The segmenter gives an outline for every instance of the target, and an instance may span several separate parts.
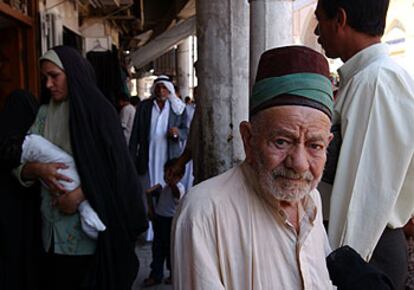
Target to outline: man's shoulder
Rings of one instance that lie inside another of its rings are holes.
[[[136,110],[136,108],[131,104],[129,104],[125,107],[127,112],[135,112]]]
[[[153,104],[153,100],[152,98],[148,98],[146,99],[142,101],[141,100],[140,106],[145,106],[143,107],[148,106],[152,106]]]
[[[128,115],[136,112],[134,111],[136,110],[134,106],[130,104],[129,104],[125,106],[121,109],[121,110],[120,114],[123,115]]]
[[[390,56],[386,55],[386,56],[379,57],[374,61],[368,65],[362,68],[361,69],[359,74],[354,77],[362,81],[367,78],[373,81],[377,81],[379,76],[385,77],[390,76],[388,77],[401,76],[408,76],[406,70],[393,60]],[[364,78],[360,78],[363,74]]]
[[[239,199],[240,189],[243,185],[242,178],[241,180],[242,174],[239,166],[237,166],[217,176],[211,178],[195,186],[186,194],[182,204],[182,210],[191,215],[197,215],[217,210],[218,209],[232,201],[235,197]]]
[[[390,88],[400,86],[401,82],[405,82],[404,86],[409,92],[411,89],[412,78],[404,68],[403,68],[388,56],[382,56],[365,66],[359,68],[355,74],[344,84],[343,88],[347,90],[351,88],[361,90],[366,89],[373,92],[377,91],[377,87]]]
[[[149,98],[140,102],[140,105],[137,107],[136,111],[138,115],[142,116],[142,115],[146,116],[149,115],[153,106],[153,99]]]
[[[398,100],[405,99],[412,103],[414,95],[414,81],[411,75],[402,67],[389,56],[385,56],[372,63],[371,65],[362,70],[362,73],[356,76],[357,81],[360,85],[360,87],[367,87],[376,92],[384,92],[389,93],[399,91],[398,96],[394,95]],[[396,98],[389,98],[389,95],[384,95],[384,100],[388,102],[393,102]],[[383,89],[376,89],[381,88]]]

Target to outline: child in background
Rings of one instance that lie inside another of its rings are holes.
[[[177,205],[185,192],[185,188],[180,182],[175,183],[168,179],[166,172],[167,169],[176,162],[177,158],[173,158],[165,163],[164,168],[165,184],[158,184],[150,188],[146,191],[148,203],[148,213],[149,217],[153,223],[154,233],[154,237],[152,247],[152,255],[151,272],[148,278],[144,280],[144,287],[150,287],[161,283],[164,273],[164,261],[166,261],[167,268],[170,272],[169,277],[165,279],[165,284],[171,284],[171,270],[170,251],[171,233],[172,221],[175,214]]]

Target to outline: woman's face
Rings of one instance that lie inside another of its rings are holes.
[[[68,95],[68,91],[67,80],[65,72],[56,65],[50,61],[44,60],[41,64],[41,73],[43,78],[45,82],[46,88],[50,91],[51,97],[55,102],[60,102],[66,99]]]

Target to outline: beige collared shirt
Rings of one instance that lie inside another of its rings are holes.
[[[208,180],[194,187],[185,197],[177,212],[172,232],[173,242],[173,256],[174,290],[233,290],[332,289],[324,258],[330,251],[325,231],[322,224],[321,207],[319,194],[315,189],[299,204],[300,230],[299,236],[294,228],[287,220],[285,213],[281,210],[277,202],[270,203],[259,193],[255,176],[247,164],[243,162],[242,166],[237,166],[221,175]]]

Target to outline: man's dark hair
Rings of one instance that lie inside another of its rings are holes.
[[[337,15],[339,8],[343,8],[346,12],[348,25],[357,31],[373,36],[382,36],[384,32],[385,28],[387,11],[389,6],[389,0],[320,0],[320,3],[328,18],[332,18]]]

